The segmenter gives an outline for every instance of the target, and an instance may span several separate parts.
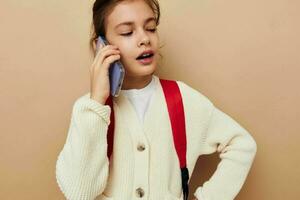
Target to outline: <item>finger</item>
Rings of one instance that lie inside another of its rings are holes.
[[[120,59],[120,55],[112,55],[108,57],[104,60],[103,65],[103,67],[108,68],[110,67],[110,64]]]
[[[106,45],[104,46],[103,47],[103,48],[98,50],[94,59],[97,60],[98,60],[99,55],[106,51],[110,49],[118,49],[118,47],[113,45]]]
[[[97,66],[102,65],[106,58],[107,59],[109,56],[114,55],[120,55],[120,51],[115,49],[109,49],[105,51],[100,55],[98,60],[96,64]]]
[[[119,54],[121,53],[120,50],[109,48],[105,49],[103,49],[103,51],[98,55],[97,56],[94,61],[92,65],[93,66],[98,66],[102,65],[102,64],[105,59],[106,58],[111,55]]]
[[[90,71],[92,74],[95,70],[96,71],[103,69],[107,70],[108,67],[109,69],[109,65],[113,62],[120,59],[121,56],[119,51],[115,50],[111,50],[114,51],[116,51],[111,53],[105,58],[104,58],[102,62],[100,64],[100,60],[99,58],[99,62],[95,63],[90,69]],[[107,53],[109,53],[108,51]]]
[[[120,54],[120,50],[119,49],[111,48],[107,48],[106,50],[105,48],[99,56],[99,59],[103,58],[102,59],[107,57],[108,56],[113,53],[119,52]]]
[[[105,47],[104,45],[102,49],[99,50],[112,49],[117,49],[119,48],[115,45],[105,45]]]
[[[108,49],[104,51],[100,57],[101,58],[104,60],[105,58],[113,54],[120,54],[121,53],[120,50],[116,49]]]

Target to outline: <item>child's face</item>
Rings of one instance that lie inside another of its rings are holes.
[[[155,17],[155,15],[147,3],[144,2],[144,0],[135,0],[133,1],[123,1],[116,5],[111,12],[107,15],[106,20],[106,38],[109,43],[118,47],[121,53],[121,61],[125,69],[125,75],[128,76],[140,77],[145,76],[152,74],[155,70],[157,64],[159,39],[157,34],[156,27],[155,19],[146,22],[147,19]],[[145,50],[152,50],[154,54],[153,58],[152,63],[145,65],[141,64],[136,58]],[[117,25],[124,22],[132,22],[132,25],[124,24],[117,26]]]

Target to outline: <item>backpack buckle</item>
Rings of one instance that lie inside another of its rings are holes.
[[[184,200],[187,200],[188,198],[189,190],[188,186],[189,174],[188,169],[186,167],[182,167],[184,168],[181,168],[181,174],[182,182],[182,186],[184,198]]]

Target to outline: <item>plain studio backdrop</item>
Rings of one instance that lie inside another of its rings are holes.
[[[300,155],[299,151],[300,111],[299,69],[300,59],[300,34],[299,15],[300,1],[294,0],[254,0],[250,1],[238,0],[217,1],[213,0],[161,0],[161,22],[158,28],[161,42],[164,46],[161,50],[163,57],[156,73],[159,77],[181,80],[203,93],[218,107],[231,116],[250,132],[257,142],[257,154],[245,184],[236,199],[241,200],[293,200],[300,199],[299,185],[300,181]],[[64,144],[69,126],[72,107],[75,99],[89,91],[89,67],[93,59],[89,49],[89,42],[92,12],[91,8],[94,1],[64,0],[1,0],[0,13],[0,127],[0,199],[11,200],[58,200],[64,198],[57,185],[55,177],[55,165],[58,155]],[[217,153],[213,155],[200,157],[191,179],[191,188],[192,192],[212,175],[219,161]]]

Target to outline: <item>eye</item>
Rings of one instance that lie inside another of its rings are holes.
[[[124,36],[128,36],[132,34],[132,32],[127,32],[129,33],[120,34]]]
[[[131,32],[126,33],[121,34],[119,35],[125,36],[129,36],[133,33]],[[149,29],[147,30],[154,33],[155,31],[156,33],[157,28],[153,28],[155,29]]]
[[[148,29],[148,31],[152,32],[156,32],[157,29],[155,28],[153,29]]]

